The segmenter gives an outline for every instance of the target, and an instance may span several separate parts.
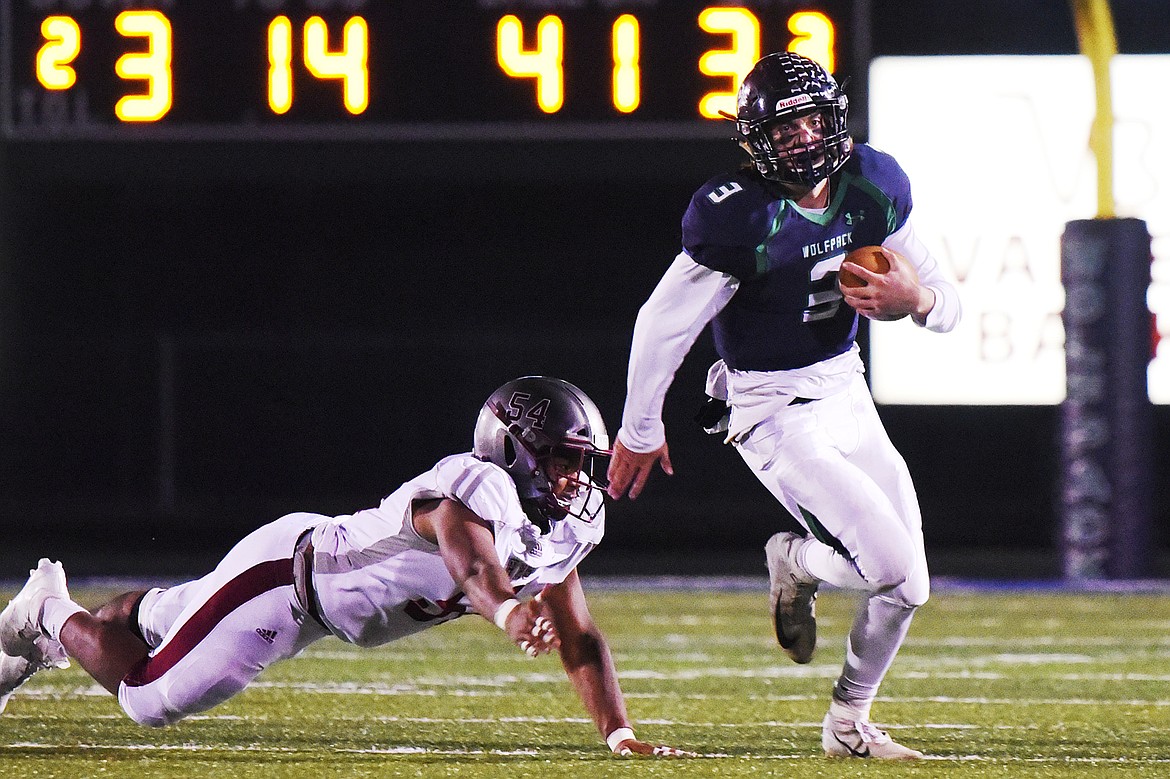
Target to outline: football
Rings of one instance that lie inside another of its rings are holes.
[[[851,250],[845,257],[843,261],[852,262],[880,275],[889,271],[890,265],[888,258],[883,254],[880,246],[870,245]],[[841,269],[838,276],[840,284],[846,287],[861,287],[866,286],[867,282],[855,274],[845,269]]]

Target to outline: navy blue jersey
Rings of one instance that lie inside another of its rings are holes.
[[[912,207],[908,178],[893,157],[859,143],[848,162],[831,180],[829,207],[820,215],[800,210],[773,184],[749,169],[713,177],[695,193],[683,219],[683,249],[699,264],[731,275],[739,281],[738,290],[712,323],[717,351],[729,367],[738,370],[786,370],[807,366],[847,351],[855,339],[858,319],[855,310],[844,304],[837,286],[837,271],[846,252],[855,247],[880,244],[905,223]]]

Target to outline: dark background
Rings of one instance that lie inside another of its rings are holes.
[[[446,453],[468,449],[478,406],[495,387],[518,374],[547,373],[573,381],[595,398],[615,433],[620,417],[629,340],[636,312],[678,250],[680,218],[693,190],[713,173],[739,163],[739,151],[727,140],[526,141],[10,143],[0,150],[0,576],[20,577],[42,554],[63,558],[73,574],[182,574],[204,570],[247,530],[292,509],[344,514],[369,505]],[[1056,407],[885,407],[881,415],[915,476],[936,572],[964,575],[1057,576],[1055,506],[1058,412]],[[587,571],[631,573],[763,573],[761,545],[785,518],[732,450],[707,437],[691,422],[714,351],[705,335],[681,368],[667,401],[666,421],[677,476],[657,475],[640,500],[612,505],[606,543],[584,566]],[[873,55],[1078,52],[1069,3],[872,0]],[[1125,53],[1170,52],[1170,10],[1164,2],[1113,2],[1120,48]],[[1155,462],[1166,462],[1170,413],[1155,409]],[[1170,505],[1155,501],[1156,541],[1165,550]],[[1154,469],[1159,494],[1166,494],[1169,468]],[[1007,198],[1021,182],[1004,182]]]

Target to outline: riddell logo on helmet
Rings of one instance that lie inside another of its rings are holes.
[[[775,110],[778,111],[813,102],[813,98],[806,94],[802,94],[780,99],[775,106]]]

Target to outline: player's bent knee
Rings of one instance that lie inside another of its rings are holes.
[[[187,712],[177,711],[172,707],[168,707],[166,700],[155,692],[149,692],[141,687],[132,687],[124,683],[119,686],[118,698],[121,708],[135,723],[152,728],[161,728],[174,724],[188,716]]]
[[[899,557],[872,558],[860,567],[864,576],[875,592],[889,592],[900,589],[905,589],[907,584],[914,580],[917,565],[916,560],[910,555]]]
[[[914,573],[896,586],[882,593],[883,598],[889,602],[907,609],[916,609],[928,602],[930,594],[929,581],[927,576]]]
[[[901,589],[902,596],[907,603],[916,608],[922,606],[930,599],[930,580],[928,571],[924,565],[915,569]]]
[[[119,694],[119,701],[122,708],[129,718],[138,724],[153,728],[162,728],[171,724],[179,718],[173,719],[166,716],[166,711],[160,708],[147,711],[128,703],[123,694],[124,685]]]

